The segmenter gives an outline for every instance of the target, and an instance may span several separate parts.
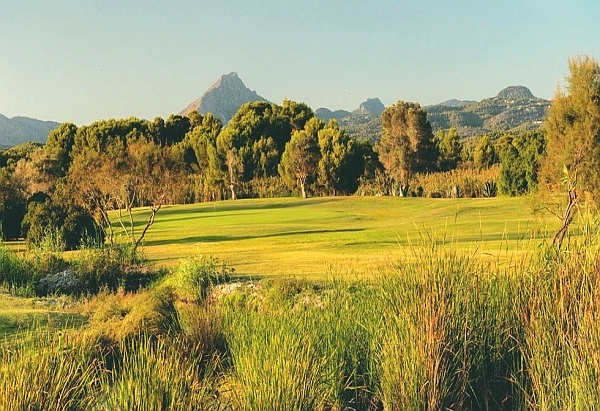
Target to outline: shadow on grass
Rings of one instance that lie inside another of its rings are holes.
[[[157,213],[156,222],[162,224],[174,221],[180,221],[194,220],[202,218],[230,217],[243,215],[240,211],[263,210],[274,210],[285,209],[318,205],[335,201],[341,197],[322,197],[305,199],[285,198],[279,201],[272,199],[269,201],[258,201],[254,199],[226,200],[213,203],[199,203],[192,207],[185,207],[175,206],[164,207]],[[145,208],[140,208],[136,213],[136,218],[134,225],[136,228],[145,226],[147,221],[146,216],[150,212]],[[121,228],[119,221],[113,221],[111,225],[115,229]],[[234,214],[230,212],[239,212]]]
[[[353,228],[352,229],[313,230],[300,230],[277,233],[273,233],[262,235],[246,236],[208,235],[192,236],[174,240],[152,240],[145,242],[145,246],[156,246],[176,244],[205,243],[236,241],[255,239],[279,237],[296,236],[311,234],[325,234],[351,232],[360,232],[365,230]]]

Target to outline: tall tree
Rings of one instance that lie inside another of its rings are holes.
[[[536,189],[538,182],[538,175],[540,164],[540,158],[544,154],[546,143],[543,131],[531,131],[529,132],[524,132],[510,139],[510,142],[502,149],[503,153],[501,160],[501,165],[500,176],[498,186],[501,193],[513,196],[523,194]]]
[[[346,133],[340,129],[336,120],[331,120],[326,127],[318,131],[318,140],[321,154],[318,167],[318,182],[320,186],[327,194],[350,193],[356,191],[358,184],[358,180],[364,169],[364,162],[360,153],[357,149],[357,145],[355,141],[348,137]]]
[[[587,55],[569,60],[569,74],[565,90],[557,90],[549,110],[545,124],[547,143],[547,153],[543,162],[543,182],[552,190],[560,189],[561,182],[564,177],[563,170],[566,168],[582,190],[591,192],[598,198],[600,191],[600,67],[597,61]]]
[[[600,199],[600,67],[597,61],[589,56],[581,56],[569,60],[569,73],[565,90],[558,89],[552,102],[545,123],[547,146],[541,172],[542,187],[551,192],[567,192],[567,201],[563,211],[560,215],[562,222],[561,228],[556,232],[553,241],[555,245],[560,246],[572,220],[581,197],[581,192],[587,192],[597,203]],[[554,211],[558,214],[558,209]]]
[[[494,146],[491,141],[490,137],[487,135],[483,135],[479,140],[474,150],[473,157],[474,163],[476,168],[481,169],[488,168],[497,163],[499,159]]]
[[[279,165],[279,173],[289,187],[293,189],[299,188],[303,199],[307,197],[308,189],[309,185],[316,177],[320,155],[318,140],[314,134],[304,129],[296,132],[292,136],[291,140],[287,144]]]
[[[314,117],[314,113],[310,107],[304,103],[298,103],[291,100],[285,99],[282,104],[281,110],[281,114],[289,119],[289,123],[291,124],[292,128],[292,132],[300,130],[304,128],[307,121]]]
[[[131,137],[126,145],[123,140],[116,140],[101,153],[91,150],[85,151],[74,157],[68,176],[68,187],[66,191],[72,193],[79,205],[85,208],[94,216],[98,224],[104,231],[108,240],[112,242],[114,235],[109,213],[113,209],[126,236],[130,241],[135,252],[143,240],[148,229],[153,225],[156,215],[163,205],[172,202],[180,186],[178,181],[181,176],[181,164],[174,161],[170,147],[162,147],[152,141],[147,141],[143,136]],[[139,233],[137,229],[135,207],[147,207],[148,212],[146,222]]]
[[[452,128],[446,132],[445,130],[440,130],[436,135],[436,143],[438,147],[439,153],[438,166],[441,171],[448,171],[456,168],[461,161],[461,154],[463,147],[456,129]]]
[[[403,186],[403,193],[407,190],[409,179],[413,173],[434,170],[437,161],[438,153],[437,148],[434,142],[432,130],[425,111],[416,103],[399,101],[398,103],[386,108],[382,114],[383,135],[377,148],[379,158],[387,173]]]
[[[62,172],[63,175],[65,175],[70,165],[71,157],[71,151],[74,145],[77,131],[77,126],[71,123],[63,123],[56,129],[50,132],[47,139],[46,149],[50,157],[55,159]]]

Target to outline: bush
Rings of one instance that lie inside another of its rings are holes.
[[[120,287],[130,290],[134,290],[149,284],[154,278],[154,276],[145,272],[138,257],[132,251],[130,244],[116,244],[109,246],[104,246],[97,248],[88,248],[81,250],[77,257],[72,263],[73,270],[79,274],[80,278],[80,292],[96,293],[102,288],[106,287],[111,290],[115,290]]]
[[[219,263],[218,258],[210,257],[200,256],[198,257],[192,257],[182,260],[177,270],[176,274],[183,296],[188,299],[198,302],[204,300],[210,287],[225,282],[229,281],[234,272],[233,268],[229,267],[224,263]]]
[[[61,238],[63,242],[62,250],[56,249],[54,251],[72,250],[77,248],[87,239],[94,236],[98,238],[98,242],[103,242],[102,232],[98,228],[93,218],[87,211],[80,207],[72,205],[66,205],[57,204],[48,198],[43,201],[31,201],[27,207],[27,212],[23,220],[22,229],[24,235],[27,243],[31,246],[41,246],[43,242],[48,240],[48,236],[55,235],[55,238]]]

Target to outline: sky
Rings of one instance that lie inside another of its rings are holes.
[[[236,71],[247,87],[279,105],[286,98],[320,108],[355,110],[365,99],[379,97],[386,107],[400,100],[418,102],[424,106],[451,99],[478,100],[493,96],[509,85],[524,85],[537,96],[550,100],[568,73],[568,59],[585,53],[600,60],[600,1],[596,0],[320,0],[289,1],[285,0],[145,0],[2,0],[0,7],[0,113],[8,117],[21,116],[84,125],[102,119],[135,117],[149,119],[178,113],[210,87],[221,75]]]

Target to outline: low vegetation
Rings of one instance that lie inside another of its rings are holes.
[[[378,275],[354,280],[341,278],[331,271],[320,281],[286,278],[236,280],[230,267],[210,257],[189,257],[174,272],[135,294],[123,290],[67,301],[60,309],[85,320],[78,323],[30,324],[28,330],[8,332],[0,351],[0,408],[7,409],[103,409],[278,409],[285,410],[344,409],[371,410],[434,410],[443,409],[542,410],[591,408],[600,401],[597,378],[600,373],[597,303],[600,299],[596,258],[600,244],[596,228],[587,226],[589,235],[570,238],[568,249],[560,252],[545,246],[505,264],[497,264],[457,250],[454,242],[436,237],[409,248],[410,255],[393,260]]]

